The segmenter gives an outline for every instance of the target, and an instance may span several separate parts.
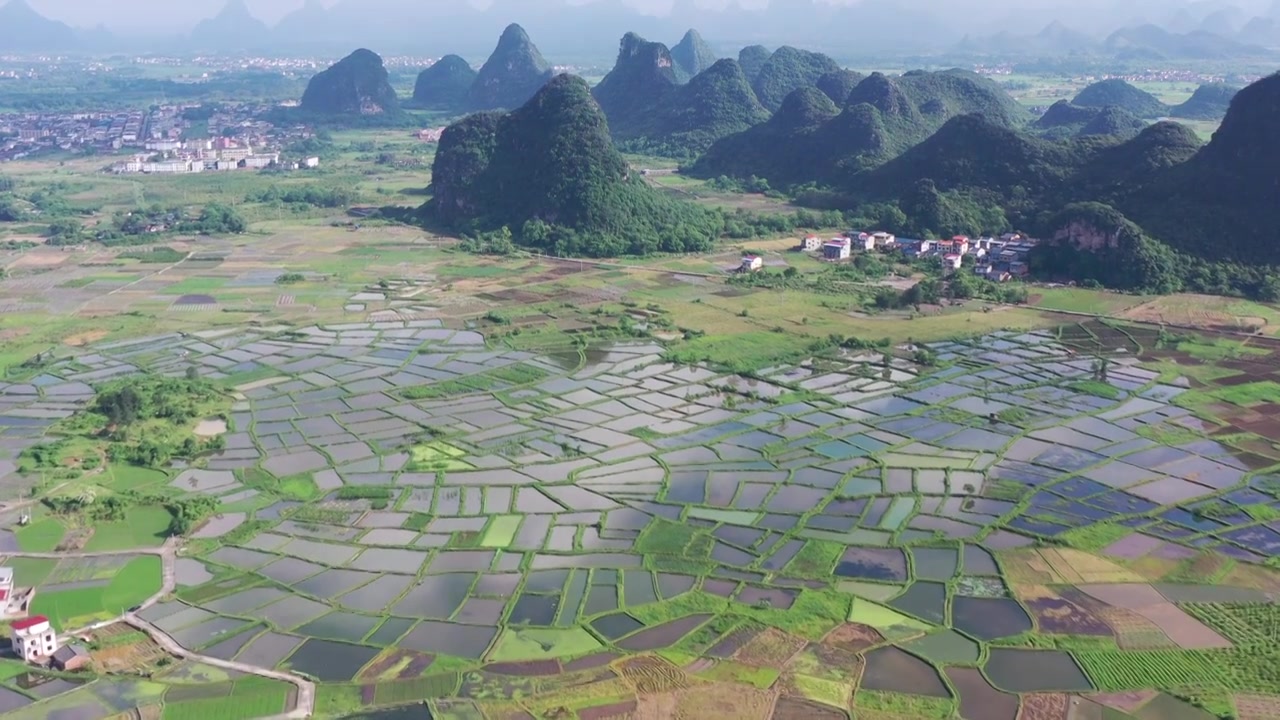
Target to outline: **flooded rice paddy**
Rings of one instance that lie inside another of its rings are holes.
[[[369,709],[429,698],[438,712],[457,694],[479,704],[571,693],[571,683],[615,683],[600,694],[689,705],[703,682],[737,689],[736,703],[761,690],[734,679],[735,668],[774,669],[794,692],[772,705],[774,717],[831,709],[831,682],[845,711],[858,689],[952,702],[963,717],[1014,718],[1022,696],[1089,692],[1113,680],[1089,654],[992,645],[1032,633],[1117,640],[1107,658],[1121,657],[1137,638],[1165,647],[1231,652],[1233,636],[1194,605],[1267,607],[1280,587],[1262,564],[1280,554],[1280,483],[1239,446],[1244,413],[1225,431],[1176,401],[1189,384],[1120,353],[1110,360],[1105,379],[1070,333],[1000,333],[981,340],[931,344],[941,368],[868,352],[763,371],[751,379],[665,361],[663,347],[638,341],[562,358],[508,349],[431,319],[152,337],[101,345],[49,368],[40,384],[0,383],[0,440],[18,452],[92,397],[92,384],[143,370],[179,376],[192,366],[203,377],[232,384],[248,363],[256,380],[240,384],[224,428],[225,449],[160,480],[173,493],[214,497],[229,509],[201,529],[203,551],[178,563],[179,592],[141,614],[189,650],[258,667],[288,669],[350,690]],[[1198,584],[1184,562],[1241,569],[1219,585]],[[39,698],[0,682],[0,711],[22,709]],[[835,679],[809,658],[825,658],[862,672]],[[288,483],[310,491],[287,498],[271,489]],[[688,661],[682,668],[659,658],[658,650]],[[841,645],[841,631],[867,641]]]

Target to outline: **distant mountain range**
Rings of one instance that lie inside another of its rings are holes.
[[[101,29],[76,29],[40,16],[23,0],[11,0],[0,9],[0,49],[24,52],[60,52],[121,50],[162,52],[203,51],[271,53],[331,52],[361,44],[389,54],[442,55],[449,50],[475,60],[490,48],[492,40],[511,22],[518,22],[562,63],[584,63],[610,56],[618,36],[632,31],[646,37],[678,37],[691,26],[713,33],[708,42],[695,33],[671,49],[682,81],[706,69],[718,54],[747,45],[790,46],[823,52],[837,59],[955,55],[1033,57],[1074,55],[1134,59],[1223,59],[1264,56],[1280,48],[1280,9],[1246,9],[1221,0],[1188,0],[1172,5],[1165,0],[1081,0],[1058,7],[1006,10],[978,0],[938,3],[931,0],[871,0],[845,5],[819,0],[771,0],[764,9],[745,10],[730,2],[727,9],[704,8],[694,0],[675,0],[668,16],[643,15],[622,0],[599,0],[575,6],[563,0],[493,0],[483,11],[467,3],[405,3],[400,0],[340,0],[329,8],[319,0],[309,0],[270,28],[254,16],[245,0],[229,0],[221,11],[178,36],[122,40]],[[834,28],[858,28],[859,36],[876,41],[852,43]],[[754,80],[753,68],[739,59],[749,80]]]

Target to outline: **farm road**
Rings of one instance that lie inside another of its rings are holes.
[[[162,563],[162,588],[134,609],[121,616],[69,632],[68,635],[77,635],[119,622],[123,622],[146,633],[171,655],[222,668],[269,678],[294,685],[298,689],[296,707],[291,711],[277,715],[267,720],[290,720],[312,717],[315,706],[315,684],[296,675],[275,671],[241,663],[213,658],[188,651],[162,630],[135,614],[151,607],[176,590],[176,558],[178,546],[177,538],[170,537],[161,547],[113,551],[44,553],[7,553],[7,557],[18,557],[52,559],[74,559],[146,554],[161,556]]]

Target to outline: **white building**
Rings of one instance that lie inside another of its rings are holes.
[[[13,592],[13,569],[9,567],[0,567],[0,607],[7,603]]]
[[[821,249],[823,242],[821,238],[815,235],[808,235],[801,241],[801,250],[805,252],[812,252]]]
[[[849,259],[851,255],[851,242],[846,238],[840,238],[823,243],[823,253],[824,259],[831,261],[837,261]]]
[[[308,168],[314,168],[318,167],[320,163],[320,159],[317,157],[307,157],[304,162],[303,165]]]
[[[11,626],[11,638],[14,652],[26,662],[34,663],[53,655],[58,649],[57,637],[46,616],[37,615],[13,622]]]
[[[256,169],[266,168],[276,163],[278,159],[278,155],[256,155],[245,158],[242,162],[245,168]]]
[[[896,237],[890,233],[884,232],[877,232],[872,235],[876,248],[892,247],[896,242]]]
[[[761,270],[764,264],[762,257],[754,255],[749,255],[742,258],[739,272],[755,272]]]

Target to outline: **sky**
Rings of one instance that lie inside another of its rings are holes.
[[[216,14],[227,0],[116,0],[110,3],[99,0],[26,0],[32,7],[43,14],[77,27],[91,27],[102,23],[118,34],[129,35],[156,32],[185,32],[202,19]],[[1241,7],[1251,14],[1269,5],[1272,0],[820,0],[836,4],[854,4],[860,2],[897,3],[927,12],[936,8],[939,16],[954,16],[957,11],[970,14],[970,18],[995,19],[1005,15],[1022,14],[1048,8],[1058,8],[1068,24],[1090,12],[1125,13],[1129,7],[1136,13],[1141,9],[1149,14],[1186,3],[1204,7],[1231,4]],[[304,0],[244,0],[254,16],[271,25],[290,12],[302,6]],[[664,15],[669,12],[675,0],[622,0],[645,14]],[[692,0],[700,7],[720,9],[733,2],[744,9],[757,9],[768,4],[769,0]],[[433,6],[456,7],[459,0],[399,0],[407,5],[419,8]],[[485,7],[493,0],[464,0],[477,7]],[[584,4],[595,0],[565,0],[571,4]],[[321,0],[328,7],[339,0]],[[361,0],[346,0],[358,4]]]

